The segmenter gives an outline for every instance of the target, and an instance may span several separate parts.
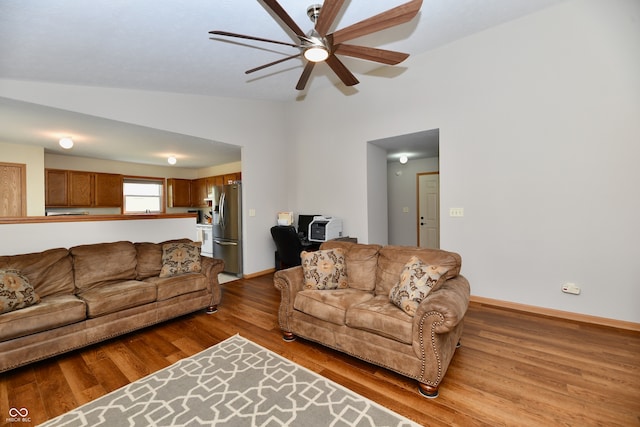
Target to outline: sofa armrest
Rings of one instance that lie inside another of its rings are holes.
[[[221,299],[221,287],[218,278],[218,274],[224,270],[224,260],[202,256],[201,259],[202,273],[208,278],[208,286],[212,296],[209,310],[215,310]]]
[[[303,289],[304,281],[303,271],[301,266],[297,266],[288,269],[276,271],[274,275],[274,286],[281,291],[281,299],[278,316],[279,325],[282,330],[287,332],[291,332],[290,323],[290,319],[294,309],[294,303],[297,292]]]

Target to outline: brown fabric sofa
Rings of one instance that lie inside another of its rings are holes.
[[[470,289],[468,281],[460,274],[461,258],[458,254],[441,250],[396,246],[384,246],[331,241],[322,244],[320,250],[340,248],[344,249],[348,287],[344,289],[321,290],[304,288],[303,266],[299,266],[276,272],[274,276],[274,286],[281,291],[281,302],[279,310],[279,324],[285,340],[292,340],[297,336],[314,341],[417,380],[420,393],[427,397],[435,397],[462,335],[463,319],[469,303]],[[404,265],[415,255],[427,264],[449,267],[442,280],[421,302],[413,317],[389,301],[390,290],[398,281]]]
[[[69,249],[58,248],[36,253],[0,257],[0,269],[15,269],[28,279],[41,301],[37,304],[0,314],[0,372],[5,371],[195,311],[206,308],[209,313],[215,312],[222,296],[217,276],[224,268],[223,260],[200,257],[201,271],[159,278],[163,263],[163,243],[188,243],[189,238],[160,243],[135,243],[124,241],[76,246]]]

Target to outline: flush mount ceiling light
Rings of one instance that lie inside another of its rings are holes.
[[[408,158],[407,155],[401,155],[399,158],[399,162],[402,164],[406,164],[408,162]]]
[[[59,140],[59,145],[64,149],[70,149],[73,147],[74,143],[71,137],[64,137]]]
[[[171,165],[175,165],[177,161],[176,157],[172,156],[169,156],[167,160],[167,162]]]

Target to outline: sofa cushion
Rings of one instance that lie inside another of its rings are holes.
[[[373,298],[373,294],[353,289],[337,289],[333,290],[304,290],[297,293],[294,303],[294,309],[305,313],[316,318],[339,325],[344,325],[347,309],[351,306]]]
[[[40,299],[27,277],[18,270],[14,269],[0,269],[0,314],[24,308],[38,303]]]
[[[412,338],[413,318],[390,302],[388,297],[380,295],[363,302],[352,306],[347,310],[346,317],[346,325],[352,328],[364,330],[407,344],[412,344]]]
[[[6,256],[0,256],[0,268],[11,268],[19,270],[26,276],[38,295],[42,298],[50,295],[67,294],[73,294],[74,290],[73,271],[72,260],[67,249],[61,248],[57,248],[40,252],[25,254]]]
[[[133,243],[125,241],[94,244],[77,246],[70,249],[73,258],[75,277],[75,285],[82,292],[97,287],[107,285],[111,283],[135,279],[136,275],[136,251]]]
[[[158,277],[152,277],[145,279],[145,282],[153,283],[157,289],[157,301],[167,300],[176,296],[206,289],[207,287],[207,277],[200,273],[188,273],[181,275],[162,278]]]
[[[187,273],[197,273],[201,271],[201,262],[200,258],[201,242],[191,242],[189,243],[168,243],[163,245],[162,266],[159,277],[167,277],[179,275]]]
[[[321,249],[327,249],[342,248],[345,252],[345,259],[346,263],[348,287],[365,291],[373,291],[375,287],[376,271],[379,250],[381,249],[381,245],[371,244],[360,244],[351,242],[334,240],[326,242],[321,245]]]
[[[120,282],[93,288],[77,295],[86,302],[87,308],[87,317],[93,318],[118,311],[156,301],[156,286],[152,283],[133,280],[128,280]]]
[[[416,256],[412,256],[410,260],[405,266],[402,271],[398,283],[391,290],[389,296],[391,302],[411,316],[414,316],[421,301],[433,290],[437,289],[445,280],[443,276],[448,271],[446,267],[426,264]]]
[[[187,243],[192,241],[189,239],[176,239],[159,243],[143,242],[134,243],[137,255],[136,276],[137,280],[142,280],[150,277],[159,276],[162,266],[163,245],[169,243]]]
[[[392,287],[396,284],[403,268],[413,255],[421,259],[424,263],[432,265],[437,265],[448,268],[444,279],[449,279],[455,277],[459,274],[461,266],[461,258],[459,254],[437,249],[431,249],[401,246],[387,246],[380,249],[376,274],[376,285],[375,294],[388,297]]]
[[[63,294],[42,297],[40,303],[23,309],[5,313],[0,316],[0,341],[3,341],[44,331],[70,324],[82,321],[86,318],[86,307],[84,302],[73,295]]]
[[[339,289],[348,288],[344,251],[341,247],[336,249],[322,250],[311,252],[302,251],[301,256],[305,289],[315,289],[322,290]]]

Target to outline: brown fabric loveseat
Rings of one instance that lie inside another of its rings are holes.
[[[195,311],[206,308],[208,312],[215,312],[222,296],[217,276],[224,268],[224,261],[200,256],[199,243],[193,244],[188,238],[159,243],[135,243],[124,241],[76,246],[69,249],[59,248],[29,254],[0,256],[0,270],[6,275],[13,274],[13,283],[22,278],[40,301],[29,306],[0,313],[0,372],[5,371]],[[188,259],[197,261],[187,267],[201,272],[183,272],[168,263],[174,259],[163,258],[163,249],[185,247],[186,242],[191,255]],[[3,293],[5,306],[12,284],[9,276]]]
[[[330,241],[322,244],[321,251],[341,248],[346,272],[346,289],[305,289],[305,264],[274,273],[274,286],[281,291],[281,302],[279,310],[279,324],[285,340],[291,340],[298,336],[324,345],[417,380],[420,393],[427,397],[437,397],[438,389],[458,345],[463,329],[463,319],[469,303],[470,289],[468,281],[460,275],[461,257],[456,253],[439,250],[409,247],[369,245],[346,242]],[[414,256],[426,264],[438,266],[444,274],[422,300],[412,316],[390,301],[390,291],[398,282],[407,264]]]

